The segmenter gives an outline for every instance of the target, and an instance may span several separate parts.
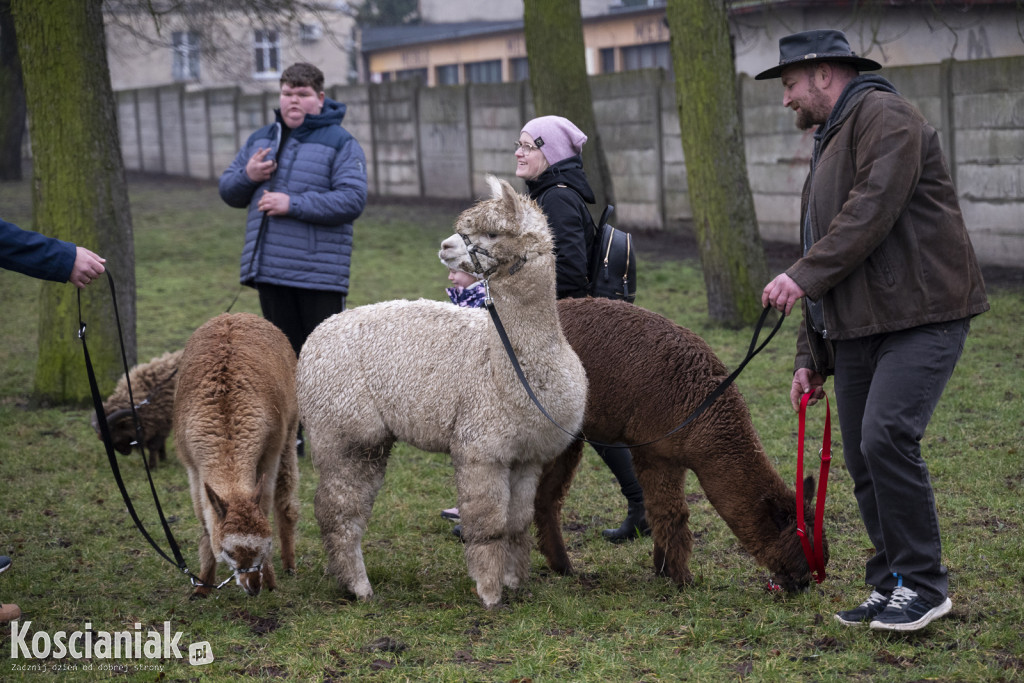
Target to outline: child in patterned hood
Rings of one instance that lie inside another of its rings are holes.
[[[449,268],[448,280],[454,285],[445,289],[452,302],[461,307],[475,308],[484,306],[485,292],[483,281],[468,273]]]

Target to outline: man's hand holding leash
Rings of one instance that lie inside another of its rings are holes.
[[[782,273],[774,278],[764,289],[762,295],[762,307],[770,306],[788,316],[799,299],[806,295],[804,291],[788,274]],[[807,405],[814,405],[819,399],[824,397],[823,386],[825,379],[822,375],[809,368],[800,368],[794,374],[790,394],[791,401],[794,411],[799,411],[802,395],[809,393],[813,395]]]

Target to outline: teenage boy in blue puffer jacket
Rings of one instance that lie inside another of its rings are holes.
[[[327,317],[343,310],[348,289],[354,220],[363,212],[367,188],[365,155],[359,143],[340,125],[346,112],[345,105],[324,97],[324,74],[314,65],[298,63],[286,68],[281,77],[280,105],[274,122],[252,133],[219,181],[220,196],[229,206],[248,209],[245,238],[241,259],[241,283],[257,288],[263,315],[285,332],[297,355],[310,332]]]

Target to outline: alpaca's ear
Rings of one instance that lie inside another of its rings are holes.
[[[495,176],[488,174],[486,179],[491,189],[492,195],[492,199],[499,200],[502,209],[513,217],[512,225],[517,226],[521,225],[523,218],[523,207],[520,196],[512,186],[508,182],[495,177]]]
[[[491,191],[491,199],[497,199],[501,198],[503,194],[503,181],[502,181],[493,175],[487,174],[485,179]],[[507,187],[509,183],[504,183]]]
[[[813,476],[807,476],[804,480],[803,485],[804,493],[803,497],[805,502],[813,501],[815,494],[815,481]]]
[[[780,532],[786,528],[795,521],[795,507],[793,499],[787,496],[785,501],[776,496],[772,495],[765,498],[765,503],[769,517]],[[787,501],[789,505],[785,504]]]
[[[263,493],[266,476],[266,471],[260,477],[256,485],[256,489],[253,498],[253,505],[259,506],[261,499]]]
[[[224,502],[214,491],[208,484],[204,484],[207,495],[214,510],[219,519],[223,521],[226,516],[227,506]]]

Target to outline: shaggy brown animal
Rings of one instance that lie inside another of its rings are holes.
[[[205,597],[215,582],[217,559],[224,561],[234,573],[237,582],[250,595],[257,595],[264,585],[271,591],[277,586],[271,557],[272,535],[268,519],[273,502],[284,570],[294,572],[294,534],[298,516],[296,439],[298,416],[295,392],[295,353],[283,333],[270,322],[249,313],[223,314],[205,323],[191,336],[181,357],[177,390],[173,407],[176,451],[188,474],[194,508],[202,528],[199,548],[201,567],[199,578],[206,585],[195,588],[194,597]]]
[[[698,419],[671,436],[650,445],[632,448],[634,467],[644,492],[647,519],[653,529],[655,570],[683,586],[694,580],[688,565],[693,543],[684,486],[687,470],[693,470],[709,500],[749,554],[774,574],[774,580],[789,592],[807,587],[811,574],[796,532],[795,492],[783,482],[766,457],[741,393],[733,385]],[[583,428],[585,437],[604,443],[640,444],[659,438],[681,423],[730,374],[705,341],[694,333],[657,314],[626,303],[602,299],[570,299],[558,301],[562,330],[586,368],[590,387]],[[553,570],[566,574],[573,572],[560,529],[561,506],[581,458],[583,442],[578,440],[545,468],[535,497],[535,520],[540,550]],[[813,478],[804,481],[807,531],[814,539],[812,497],[814,493]]]
[[[178,365],[182,351],[178,350],[161,355],[144,364],[137,365],[129,371],[128,377],[131,381],[132,395],[137,403],[135,411],[142,426],[145,447],[149,454],[148,467],[154,468],[159,460],[166,460],[166,440],[170,433],[172,425],[172,412]],[[136,438],[135,424],[133,419],[126,378],[122,375],[114,391],[103,404],[104,412],[115,449],[123,455],[131,454]],[[97,415],[93,412],[90,423],[99,438],[100,430]]]

